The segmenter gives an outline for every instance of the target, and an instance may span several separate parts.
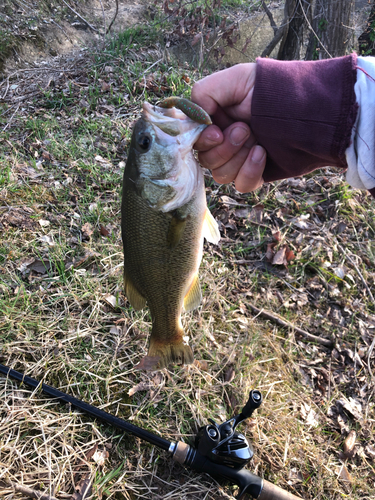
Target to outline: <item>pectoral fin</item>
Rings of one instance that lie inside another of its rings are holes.
[[[130,278],[127,274],[125,270],[124,272],[124,282],[125,294],[130,303],[135,310],[139,310],[144,308],[146,304],[146,299],[137,291],[132,282]]]
[[[173,216],[170,223],[167,236],[167,243],[169,248],[173,250],[177,246],[181,239],[185,229],[187,220],[187,217],[181,218],[177,216]]]
[[[216,244],[219,242],[220,238],[220,234],[217,222],[216,221],[210,212],[207,207],[206,211],[203,226],[203,234],[206,240],[211,243]]]
[[[196,275],[190,288],[184,299],[184,309],[186,312],[190,311],[194,309],[200,305],[202,299],[202,295],[198,275]]]

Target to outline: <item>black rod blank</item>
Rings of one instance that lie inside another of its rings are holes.
[[[110,414],[89,404],[56,389],[44,383],[38,381],[15,370],[0,364],[0,373],[25,384],[33,388],[40,388],[44,393],[57,399],[61,402],[67,403],[80,410],[117,428],[134,435],[166,451],[170,450],[171,442],[157,435]]]

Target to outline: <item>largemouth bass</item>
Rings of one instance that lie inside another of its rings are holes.
[[[202,256],[204,236],[209,242],[218,243],[220,236],[217,224],[207,209],[203,173],[193,154],[192,147],[207,123],[205,112],[188,100],[172,100],[163,101],[160,107],[144,103],[142,115],[134,127],[123,179],[122,212],[122,235],[124,251],[124,276],[125,294],[133,308],[137,310],[144,308],[147,302],[152,318],[152,330],[149,343],[148,354],[136,368],[149,370],[163,368],[172,363],[178,364],[193,363],[192,349],[183,341],[184,333],[181,322],[181,312],[195,309],[201,303],[201,291],[198,276],[198,271]],[[192,117],[191,119],[183,112],[171,105],[177,105]]]

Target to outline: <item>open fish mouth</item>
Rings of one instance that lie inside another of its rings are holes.
[[[138,177],[136,182],[140,195],[146,200],[150,207],[163,212],[173,211],[185,205],[194,195],[199,186],[204,182],[201,169],[193,154],[193,146],[201,133],[208,125],[202,122],[201,115],[210,119],[203,109],[183,98],[170,98],[162,102],[158,107],[146,102],[143,105],[142,117],[140,121],[139,144],[143,146],[143,137],[146,137],[148,149],[142,154],[138,154]],[[184,111],[174,106],[184,106]]]
[[[145,102],[143,105],[143,110],[142,114],[143,118],[157,128],[155,131],[159,137],[158,129],[171,137],[184,136],[184,142],[186,141],[191,148],[192,146],[200,134],[207,125],[205,124],[199,123],[188,116],[181,110],[175,107],[169,108],[165,108]],[[177,139],[180,144],[183,141]]]

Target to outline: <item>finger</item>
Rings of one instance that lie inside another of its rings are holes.
[[[249,138],[251,133],[250,128],[245,123],[239,122],[233,124],[223,132],[224,139],[222,143],[216,147],[200,153],[199,158],[202,166],[211,169],[215,169],[224,165],[235,156]]]
[[[220,184],[226,184],[231,182],[235,180],[238,175],[240,170],[245,162],[249,154],[250,148],[243,146],[230,160],[223,165],[217,168],[212,170],[212,175],[215,181]]]
[[[263,174],[266,162],[266,152],[264,148],[256,144],[250,151],[247,158],[240,169],[235,179],[235,186],[237,190],[242,193],[253,191],[259,187],[264,183],[263,178]]]
[[[239,104],[246,100],[255,83],[256,63],[246,63],[237,65],[222,71],[210,75],[194,84],[191,95],[191,99],[207,111],[210,115],[214,115],[219,107],[223,108]],[[249,109],[243,110],[241,115],[237,119],[249,118],[250,110],[250,102]],[[243,112],[246,116],[242,116]]]
[[[224,136],[220,128],[215,125],[211,125],[204,129],[200,135],[197,141],[194,145],[194,149],[198,151],[206,151],[211,149],[221,144],[224,140]]]

